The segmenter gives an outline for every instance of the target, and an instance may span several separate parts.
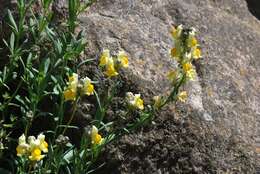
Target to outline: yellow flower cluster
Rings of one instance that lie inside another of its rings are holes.
[[[172,57],[178,60],[180,60],[180,56],[184,53],[182,52],[190,52],[193,59],[197,59],[201,58],[201,51],[198,47],[198,42],[195,36],[196,30],[193,28],[189,29],[186,34],[186,36],[184,36],[183,32],[184,30],[182,25],[179,25],[177,28],[173,27],[171,31],[172,38],[174,39],[175,47],[171,49],[171,53]],[[186,47],[190,50],[185,50],[183,47],[183,39],[185,39],[185,43],[184,47]]]
[[[143,110],[144,108],[144,104],[142,103],[144,103],[142,99],[141,100],[141,95],[139,94],[134,94],[131,92],[127,92],[126,97],[128,103],[130,107],[137,108],[135,109]]]
[[[94,145],[98,145],[102,144],[103,140],[104,140],[100,134],[99,135],[97,127],[93,125],[92,127],[91,134],[91,143]]]
[[[195,77],[196,72],[193,67],[191,63],[189,62],[185,63],[183,63],[182,68],[183,66],[183,70],[186,75],[186,76],[188,79],[193,80]]]
[[[28,143],[26,142],[26,138],[24,134],[23,134],[19,137],[18,144],[18,145],[16,149],[17,153],[17,156],[26,156],[32,161],[39,161],[45,157],[45,155],[42,155],[42,152],[47,153],[48,151],[48,144],[45,140],[45,135],[41,134],[40,133],[37,137],[37,139],[33,136],[29,136],[28,139]]]
[[[190,49],[191,54],[193,59],[197,60],[197,59],[201,58],[201,50],[197,47],[199,46],[198,43],[197,38],[196,40],[195,34],[196,30],[193,28],[191,28],[188,34],[187,44]]]
[[[185,83],[186,80],[194,80],[196,73],[195,69],[193,68],[192,61],[201,58],[201,51],[199,47],[198,41],[195,36],[196,32],[195,28],[184,29],[182,25],[180,25],[176,27],[173,27],[171,31],[171,35],[174,41],[174,46],[170,51],[171,57],[175,59],[178,63],[178,69],[170,71],[167,76],[168,78],[174,85],[178,83]],[[187,99],[187,93],[186,91],[182,91],[177,95],[177,99],[182,102],[185,102]],[[180,80],[183,79],[185,80]]]
[[[196,72],[195,71],[191,63],[193,59],[197,59],[201,58],[201,51],[199,48],[198,42],[195,36],[196,30],[193,28],[189,28],[191,29],[184,30],[182,25],[177,26],[179,27],[173,27],[171,31],[171,34],[174,41],[174,48],[171,49],[171,55],[182,67],[183,71],[186,76],[188,80],[194,80]],[[173,72],[175,71],[169,73],[168,78],[172,81],[176,80],[178,76],[177,75],[177,71]]]
[[[67,87],[63,94],[64,94],[65,101],[74,100],[72,101],[76,100],[76,98],[78,94],[78,90],[79,90],[81,95],[93,95],[94,93],[94,86],[90,78],[86,77],[85,78],[80,80],[80,83],[79,81],[78,74],[74,73],[72,75],[67,78],[69,79],[68,82]]]
[[[174,39],[175,48],[174,46],[171,50],[171,56],[178,61],[180,61],[181,54],[183,50],[182,44],[181,41],[180,37],[181,38],[182,36],[183,26],[181,25],[180,24],[177,28],[173,27],[171,31],[172,38]]]
[[[110,52],[110,50],[106,49],[101,53],[100,59],[99,66],[104,68],[105,71],[104,72],[105,75],[110,78],[110,77],[117,76],[118,74],[118,70],[121,68],[127,68],[129,64],[128,62],[128,58],[127,54],[123,51],[119,51],[116,57],[111,57]]]

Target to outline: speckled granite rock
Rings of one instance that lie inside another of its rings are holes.
[[[260,134],[260,88],[260,23],[255,16],[252,15],[248,9],[248,5],[253,5],[243,0],[222,0],[220,1],[208,0],[113,0],[103,0],[97,2],[88,12],[80,18],[82,26],[86,31],[89,42],[89,54],[93,56],[103,48],[109,48],[115,51],[122,49],[126,51],[130,56],[130,71],[141,79],[139,81],[145,80],[151,82],[141,84],[143,89],[151,89],[157,92],[166,91],[168,84],[164,74],[174,67],[174,62],[170,60],[168,52],[172,45],[169,30],[172,24],[176,25],[181,24],[188,26],[193,26],[198,29],[198,36],[202,47],[203,57],[200,61],[194,64],[198,75],[196,81],[189,83],[186,87],[190,95],[188,102],[183,108],[188,108],[188,115],[193,118],[202,120],[202,122],[210,127],[220,135],[227,137],[239,137],[254,147],[256,139]],[[126,163],[123,168],[129,166]],[[132,170],[120,170],[128,172]],[[188,116],[179,114],[182,117]]]
[[[81,17],[81,25],[86,31],[89,42],[89,54],[94,55],[103,48],[109,48],[115,51],[119,49],[125,50],[130,56],[131,65],[130,70],[141,79],[152,81],[152,85],[142,87],[153,89],[157,91],[165,91],[167,84],[165,77],[165,73],[174,66],[174,62],[169,59],[168,51],[171,47],[172,42],[170,38],[169,31],[171,24],[183,24],[187,26],[193,26],[197,28],[199,32],[199,38],[203,53],[203,58],[195,64],[198,76],[196,81],[191,83],[186,87],[190,93],[190,97],[187,104],[190,108],[191,114],[213,122],[221,133],[229,135],[234,134],[240,135],[248,142],[253,142],[257,134],[257,120],[260,115],[260,72],[259,68],[260,64],[260,23],[248,10],[246,1],[226,0],[219,1],[207,0],[108,0],[103,0],[96,3],[86,14]]]

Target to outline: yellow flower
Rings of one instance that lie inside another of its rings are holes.
[[[171,31],[171,34],[174,39],[179,39],[179,38],[181,35],[183,28],[183,27],[184,26],[180,25],[178,26],[176,27],[178,28],[173,27]]]
[[[101,144],[103,140],[102,136],[98,133],[98,129],[93,125],[92,127],[91,134],[91,141],[93,145],[100,145]]]
[[[189,36],[188,41],[188,47],[193,48],[197,46],[198,44],[198,43],[197,39],[193,36]]]
[[[198,42],[196,38],[194,36],[191,40],[191,47],[193,47],[197,46]]]
[[[178,61],[179,61],[180,53],[180,51],[176,48],[175,47],[171,49],[171,54],[172,58],[174,58]]]
[[[186,72],[187,79],[188,78],[190,80],[194,80],[196,73],[197,72],[193,69],[192,69]]]
[[[178,77],[178,72],[175,70],[170,71],[167,75],[167,78],[171,81],[175,81]]]
[[[142,103],[144,103],[142,99],[141,100],[141,95],[139,94],[135,94],[135,95],[131,92],[129,92],[125,95],[127,96],[127,100],[130,106],[131,106],[138,109],[143,110],[144,108],[144,104]]]
[[[201,50],[199,48],[195,48],[197,49],[194,49],[192,54],[194,59],[198,59],[201,58]]]
[[[114,66],[114,62],[112,58],[108,61],[108,62],[106,66],[106,71],[103,73],[109,77],[117,76],[118,74],[118,73],[115,68]]]
[[[32,148],[31,155],[29,157],[30,160],[33,161],[39,161],[44,158],[45,155],[41,155],[41,149],[39,148],[34,148],[33,150]]]
[[[45,135],[41,134],[38,135],[37,139],[33,136],[29,136],[28,139],[28,144],[26,143],[26,139],[24,135],[23,133],[23,135],[19,137],[19,143],[16,149],[17,151],[17,156],[28,155],[29,159],[33,161],[40,161],[46,155],[41,155],[42,151],[45,153],[49,152],[48,151],[48,144],[45,140]]]
[[[72,100],[76,100],[76,95],[77,93],[71,89],[68,89],[63,92],[63,94],[66,102],[67,101]]]
[[[197,46],[198,44],[198,42],[195,36],[195,34],[196,30],[193,28],[192,27],[190,33],[189,31],[188,42],[188,47],[193,48]]]
[[[26,143],[26,139],[24,134],[23,134],[19,137],[18,144],[18,145],[16,149],[17,153],[17,156],[21,156],[27,154],[29,149],[29,145]]]
[[[183,55],[183,59],[186,61],[190,61],[192,56],[193,55],[189,52],[188,54],[187,52]]]
[[[194,80],[196,72],[193,68],[191,63],[189,61],[188,63],[184,63],[183,65],[183,69],[186,75],[189,80]]]
[[[21,156],[26,154],[28,151],[27,152],[28,147],[27,146],[19,145],[16,147],[17,156]]]
[[[117,54],[117,58],[120,64],[120,67],[127,68],[129,65],[128,61],[128,57],[124,51],[119,51],[118,56]]]
[[[140,97],[140,94],[137,98],[136,96],[135,103],[136,107],[141,110],[145,109],[144,108],[143,101]]]
[[[92,95],[94,94],[94,86],[91,82],[91,80],[87,77],[83,79],[84,85],[83,86],[83,90],[84,94],[89,95],[87,96]]]
[[[105,66],[107,64],[110,57],[110,51],[108,49],[104,49],[106,50],[102,50],[104,51],[101,53],[99,66]]]
[[[45,135],[41,134],[39,134],[37,138],[37,140],[34,136],[30,136],[28,137],[28,141],[30,148],[30,154],[29,159],[33,161],[39,161],[46,156],[44,155],[42,155],[41,152],[47,153],[48,151],[48,144],[45,140]]]
[[[37,139],[33,136],[29,136],[28,138],[28,142],[31,149],[35,149],[34,148],[39,146],[40,144],[40,140]]]
[[[49,152],[48,151],[48,144],[45,140],[45,135],[41,134],[39,134],[37,138],[38,139],[40,143],[39,148],[45,153]]]
[[[187,92],[185,91],[183,91],[179,93],[178,96],[178,100],[180,100],[182,102],[186,102],[187,98]]]
[[[154,105],[154,108],[159,108],[163,103],[162,97],[160,96],[155,96],[153,97],[154,103],[153,107]]]
[[[65,100],[66,101],[70,100],[74,100],[76,99],[78,84],[78,74],[74,73],[73,72],[72,76],[69,76],[68,79],[69,79],[67,88],[63,93]]]
[[[119,51],[117,55],[117,57],[111,57],[110,55],[110,51],[106,49],[106,50],[103,51],[101,55],[100,60],[99,66],[101,66],[105,68],[104,74],[110,78],[110,77],[117,76],[118,74],[118,69],[122,67],[125,68],[127,68],[129,65],[128,58],[127,54],[123,51]]]
[[[192,69],[193,68],[191,63],[189,62],[183,64],[183,68],[184,72],[186,72]]]
[[[69,76],[68,88],[69,88],[75,91],[77,90],[78,82],[78,74],[74,73],[73,72],[72,76]]]

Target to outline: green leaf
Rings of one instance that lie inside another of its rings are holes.
[[[58,128],[62,127],[70,129],[79,129],[79,127],[75,126],[63,125],[59,125],[57,126]]]
[[[43,6],[46,11],[49,7],[50,5],[50,4],[53,0],[43,0]]]
[[[12,128],[13,126],[13,124],[3,124],[3,127],[6,128]]]
[[[44,64],[44,74],[46,75],[48,71],[50,64],[50,60],[51,59],[47,58]]]
[[[57,48],[58,53],[61,54],[62,52],[62,44],[59,39],[58,41],[54,43],[56,48]]]
[[[73,158],[74,152],[73,146],[67,151],[66,151],[62,159],[63,160],[62,163],[65,164],[63,163],[67,164],[71,164],[70,163]]]
[[[28,71],[30,79],[34,79],[35,77],[33,73],[33,71],[32,73],[29,69]]]
[[[15,36],[13,32],[12,31],[10,38],[10,48],[12,55],[14,52],[14,48],[15,40]]]
[[[25,106],[26,106],[26,103],[25,102],[20,95],[16,95],[15,98],[15,99]]]
[[[130,132],[127,128],[123,128],[124,131],[129,134]]]
[[[24,10],[25,6],[25,4],[24,0],[18,0],[17,6],[18,4],[18,9],[23,10]],[[21,14],[23,11],[20,11]]]
[[[11,122],[13,122],[17,120],[17,116],[13,115],[11,115],[10,118]]]
[[[7,48],[8,47],[10,49],[9,45],[5,39],[3,39],[3,41]]]
[[[71,172],[69,166],[66,166],[65,168],[66,172],[64,173],[71,174]]]
[[[5,81],[7,77],[7,67],[5,65],[3,72],[3,80]]]
[[[85,152],[85,150],[83,150],[79,153],[79,157],[82,158],[83,158],[83,156]]]
[[[102,122],[101,123],[102,126],[98,129],[101,130],[106,129],[104,130],[108,131],[110,126],[114,124],[114,122],[109,122],[105,124]]]
[[[54,67],[55,69],[62,61],[62,59],[58,59],[55,64]]]
[[[52,81],[56,84],[58,81],[55,76],[51,75],[51,77]]]
[[[96,91],[94,91],[95,96],[98,104],[98,109],[95,116],[95,119],[99,121],[102,121],[105,111],[105,110],[102,106],[100,99]]]
[[[61,88],[59,85],[55,85],[53,89],[53,94],[58,95],[60,94]]]
[[[10,23],[10,25],[15,32],[16,33],[18,33],[18,28],[12,14],[10,10],[8,8],[8,16]]]
[[[77,69],[83,65],[88,63],[89,62],[95,61],[97,59],[94,58],[92,59],[87,59],[83,61],[77,65]]]

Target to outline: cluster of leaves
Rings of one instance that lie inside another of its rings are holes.
[[[79,0],[68,0],[68,17],[61,26],[54,25],[51,7],[54,0],[42,0],[37,15],[33,12],[36,0],[18,0],[17,9],[18,15],[16,16],[8,10],[8,22],[11,31],[10,37],[2,42],[7,46],[1,52],[7,61],[0,70],[0,172],[23,173],[91,173],[95,171],[94,164],[102,149],[107,144],[151,120],[156,112],[168,103],[179,100],[185,101],[185,93],[179,93],[179,88],[187,81],[191,67],[188,71],[183,62],[180,62],[179,75],[171,73],[172,90],[169,96],[156,96],[154,106],[146,105],[140,94],[126,93],[124,111],[119,117],[123,118],[128,115],[136,115],[135,120],[116,129],[110,129],[117,126],[118,122],[105,122],[105,117],[113,99],[117,94],[116,90],[119,84],[117,78],[122,68],[128,68],[128,55],[122,50],[115,56],[111,56],[109,50],[105,49],[100,56],[99,68],[103,71],[104,78],[109,81],[110,87],[97,89],[103,81],[93,81],[90,77],[79,78],[77,71],[81,65],[86,64],[96,60],[84,57],[86,43],[83,32],[75,32],[77,25],[77,16],[87,8],[94,0],[83,2]],[[78,129],[80,128],[71,124],[80,101],[84,97],[94,96],[95,112],[87,113],[92,115],[86,133],[82,135],[79,145],[73,144],[67,134],[68,129]],[[195,51],[186,44],[187,37],[190,33],[183,30],[175,29],[179,33],[175,39],[179,42],[179,60],[187,61],[184,57],[188,51]],[[80,56],[84,61],[78,64],[76,62]]]

